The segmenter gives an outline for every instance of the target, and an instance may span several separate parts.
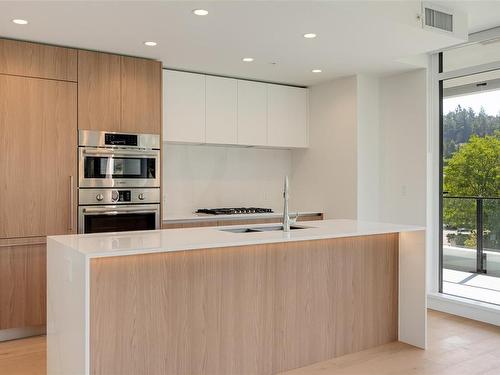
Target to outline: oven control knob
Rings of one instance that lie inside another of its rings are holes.
[[[104,198],[103,194],[100,194],[100,193],[96,195],[96,200],[98,201],[102,201]]]
[[[145,199],[145,195],[142,193],[141,192],[138,196],[139,201],[140,200],[144,200]]]
[[[114,190],[113,189],[111,196],[112,201],[116,201],[115,202],[119,200],[119,195],[118,191]]]

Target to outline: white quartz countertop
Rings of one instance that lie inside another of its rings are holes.
[[[53,241],[57,241],[65,247],[72,249],[90,258],[97,257],[123,256],[127,255],[182,251],[201,249],[298,241],[348,237],[424,230],[424,227],[350,220],[325,220],[321,221],[306,221],[296,224],[308,228],[293,230],[288,233],[276,231],[245,233],[233,233],[220,230],[226,228],[248,227],[249,225],[244,226],[188,228],[147,231],[123,232],[54,236],[48,237],[48,246]],[[270,226],[270,224],[250,225],[254,227]]]
[[[265,213],[243,214],[221,215],[201,214],[203,213],[198,214],[196,213],[184,215],[177,215],[169,216],[162,219],[163,223],[182,223],[186,222],[207,221],[239,220],[244,219],[253,220],[271,218],[280,218],[284,214],[277,212],[271,213]],[[299,212],[299,216],[321,215],[321,212]],[[291,211],[290,214],[295,215],[295,211]]]

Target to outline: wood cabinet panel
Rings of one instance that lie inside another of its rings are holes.
[[[237,117],[238,101],[237,80],[229,78],[206,76],[206,143],[223,144],[237,144]]]
[[[314,241],[276,244],[272,246],[271,260],[275,291],[274,350],[272,374],[289,369],[298,367],[355,352],[398,340],[398,234],[368,236]]]
[[[161,108],[162,72],[161,63],[157,61],[121,56],[121,131],[125,132],[159,134],[161,133]]]
[[[7,74],[60,80],[77,81],[77,50],[73,49],[20,41],[5,39],[0,39],[0,73]]]
[[[164,80],[163,95],[164,119],[163,123],[164,129],[164,141],[195,143],[205,143],[205,123],[206,97],[205,93],[206,87],[206,75],[166,70],[163,72]]]
[[[90,259],[90,373],[95,374],[219,374],[272,374],[398,340],[398,234],[270,244],[167,253]]]
[[[240,225],[245,225],[271,223],[280,223],[282,218],[268,218],[262,219],[252,219],[210,220],[196,221],[181,223],[174,223],[162,222],[162,229],[186,228],[199,227],[219,226]],[[306,221],[323,220],[323,214],[315,214],[313,215],[305,215],[299,216],[298,221]]]
[[[36,236],[34,237],[26,237],[4,238],[0,238],[0,247],[18,246],[23,245],[31,245],[46,244],[47,240],[47,236]]]
[[[162,223],[162,229],[171,229],[184,228],[205,227],[218,226],[220,222],[216,220],[211,220],[209,221],[196,222],[178,223]]]
[[[32,245],[0,246],[0,330],[4,329],[28,327],[46,325],[46,244],[30,244]]]
[[[69,233],[74,231],[76,216],[75,203],[76,188],[77,90],[76,83],[4,75],[0,75],[0,169],[2,173],[2,183],[0,183],[0,238],[38,236]]]
[[[120,131],[121,117],[121,57],[117,55],[90,51],[78,50],[78,125],[79,129],[94,130]]]

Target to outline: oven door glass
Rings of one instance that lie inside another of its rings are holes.
[[[79,187],[160,187],[160,150],[133,150],[113,149],[85,148],[79,147]]]
[[[105,214],[85,215],[83,219],[84,221],[84,233],[91,233],[114,232],[124,231],[147,230],[152,230],[156,229],[156,213],[153,212],[149,213],[135,213]]]
[[[84,160],[84,177],[87,179],[118,179],[122,178],[129,179],[156,179],[156,158],[113,157],[101,156],[86,156]]]
[[[116,205],[98,206],[79,206],[79,214],[78,233],[91,233],[114,232],[142,230],[153,230],[159,228],[159,213],[160,211],[159,204],[151,204],[147,205],[126,205],[120,206]]]

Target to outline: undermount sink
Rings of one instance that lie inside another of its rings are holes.
[[[278,231],[283,231],[283,225],[274,225],[272,226],[258,227],[228,228],[224,229],[220,229],[220,231],[222,231],[234,233],[253,233],[257,232]],[[293,225],[292,225],[291,227],[290,225],[290,230],[303,229],[307,229],[312,227],[309,227]]]
[[[233,228],[229,229],[221,229],[221,231],[223,231],[235,233],[246,233],[259,232],[261,231],[250,228]]]

